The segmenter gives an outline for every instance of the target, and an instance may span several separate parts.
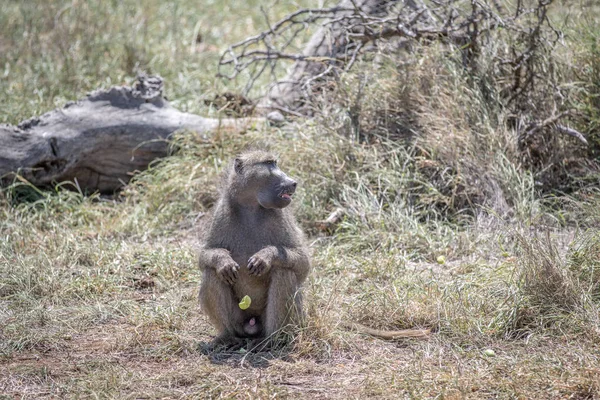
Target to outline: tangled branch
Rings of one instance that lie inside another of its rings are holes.
[[[219,77],[236,80],[242,74],[246,80],[243,95],[248,95],[258,81],[267,78],[270,83],[266,95],[261,98],[257,108],[282,110],[292,114],[305,113],[312,96],[327,81],[350,69],[363,54],[381,50],[392,42],[395,49],[408,49],[407,44],[418,42],[424,44],[441,42],[457,49],[463,65],[472,76],[490,75],[498,87],[503,106],[519,120],[532,114],[532,96],[543,96],[554,101],[549,109],[560,110],[543,119],[523,121],[519,137],[524,138],[549,127],[586,141],[580,133],[557,123],[559,119],[565,116],[560,85],[549,82],[546,70],[552,50],[562,38],[562,33],[553,27],[547,13],[554,0],[519,0],[510,10],[493,0],[342,0],[336,7],[301,9],[272,24],[267,19],[268,29],[231,46],[222,55],[219,62]],[[491,54],[486,47],[503,35],[507,35],[509,46],[504,51]],[[313,36],[302,49],[298,45],[311,31]],[[485,71],[480,70],[484,56],[492,67]],[[545,121],[556,116],[560,117],[551,123]]]
[[[229,79],[233,79],[243,72],[249,72],[249,78],[245,90],[246,95],[260,76],[267,72],[271,74],[271,78],[276,79],[278,62],[286,61],[319,63],[337,69],[349,69],[361,51],[374,49],[366,44],[396,37],[421,41],[448,40],[454,43],[465,44],[468,38],[485,34],[489,30],[509,23],[492,11],[490,7],[478,1],[434,0],[429,7],[420,0],[403,1],[365,0],[360,3],[355,0],[343,1],[336,7],[316,9],[301,9],[289,15],[272,25],[267,21],[269,28],[263,32],[232,45],[221,55],[218,76]],[[317,25],[322,30],[318,33],[327,46],[329,54],[315,54],[306,48],[302,52],[293,50],[300,36]],[[473,10],[468,13],[463,12],[466,3],[472,4]]]

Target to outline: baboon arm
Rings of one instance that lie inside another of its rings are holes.
[[[223,264],[224,262],[233,261],[229,251],[225,249],[221,248],[203,248],[199,253],[199,266],[202,271],[209,268],[216,270],[218,266]]]
[[[306,278],[310,269],[310,262],[309,257],[305,250],[301,248],[297,248],[280,246],[268,246],[267,248],[274,254],[273,262],[273,266],[277,268],[284,268],[293,270],[296,275],[299,282],[303,282]]]

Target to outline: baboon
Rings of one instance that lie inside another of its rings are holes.
[[[212,220],[206,232],[199,257],[199,265],[203,273],[199,296],[201,307],[219,333],[213,344],[230,344],[246,338],[269,338],[287,324],[295,322],[302,316],[302,301],[299,289],[310,271],[310,261],[303,234],[296,222],[289,205],[298,184],[278,168],[276,158],[266,151],[250,151],[239,155],[225,172],[219,198],[214,208]],[[250,307],[243,311],[239,306],[240,300],[247,295],[251,298]]]

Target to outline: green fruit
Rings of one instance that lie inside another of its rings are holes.
[[[444,256],[438,256],[437,259],[437,263],[440,264],[445,264],[445,260],[446,261]]]
[[[490,349],[487,349],[483,351],[483,354],[486,356],[491,357],[495,356],[495,354],[494,350]]]
[[[239,308],[243,310],[245,310],[249,308],[251,304],[251,298],[247,295],[245,295],[241,300],[239,303]]]

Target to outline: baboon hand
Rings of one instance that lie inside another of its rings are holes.
[[[248,261],[248,269],[251,275],[260,276],[268,272],[271,268],[273,256],[272,252],[267,249],[263,249],[253,255]]]
[[[224,262],[216,268],[217,276],[224,282],[232,286],[236,281],[238,277],[239,265],[235,262],[233,260],[229,260]]]

